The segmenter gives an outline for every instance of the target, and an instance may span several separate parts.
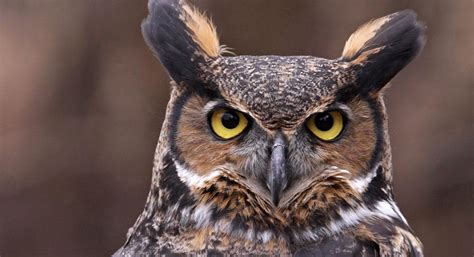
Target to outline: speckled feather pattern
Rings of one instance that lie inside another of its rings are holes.
[[[212,82],[216,84],[222,94],[229,102],[244,105],[267,129],[284,128],[291,128],[300,123],[317,106],[321,106],[322,101],[333,97],[339,86],[339,77],[348,76],[340,71],[344,70],[337,62],[308,56],[237,56],[235,57],[223,57],[216,61],[217,65],[213,66]]]

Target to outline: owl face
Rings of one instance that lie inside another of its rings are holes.
[[[333,167],[346,171],[354,177],[369,169],[370,162],[373,157],[377,138],[376,120],[369,100],[356,96],[346,99],[338,96],[330,62],[320,59],[308,57],[268,57],[254,58],[249,62],[242,58],[231,57],[230,61],[224,60],[221,65],[225,65],[223,77],[214,80],[216,90],[199,92],[191,89],[180,106],[174,107],[179,110],[173,120],[174,131],[171,139],[177,162],[190,173],[197,175],[196,183],[216,175],[222,167],[259,189],[256,193],[261,194],[262,198],[270,199],[277,207],[283,197],[288,199],[302,181],[313,178]],[[247,67],[237,66],[236,63],[245,63]],[[189,181],[189,187],[197,186],[194,182]],[[243,72],[254,69],[254,73]]]
[[[177,207],[183,208],[182,222],[192,221],[197,227],[204,228],[218,224],[228,232],[253,233],[268,241],[268,235],[291,230],[293,234],[314,236],[314,227],[323,232],[341,230],[341,220],[349,226],[376,204],[389,198],[390,172],[390,157],[385,124],[385,113],[381,92],[390,79],[418,54],[424,44],[423,29],[413,12],[403,11],[370,22],[357,30],[347,41],[342,57],[332,60],[306,56],[225,56],[226,48],[220,47],[215,28],[206,17],[182,0],[149,1],[150,14],[142,26],[145,39],[167,70],[173,81],[172,92],[166,126],[169,162],[165,165],[175,168],[171,171],[186,186],[183,193],[171,188],[163,196],[174,194],[174,199],[183,199],[185,193],[191,195],[185,202],[191,202],[192,207],[182,204]],[[348,210],[354,211],[348,218],[344,217]]]

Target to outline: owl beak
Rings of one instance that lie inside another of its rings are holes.
[[[272,200],[275,206],[279,206],[278,205],[280,198],[288,183],[286,169],[286,157],[285,153],[286,147],[286,142],[281,132],[277,132],[272,148],[271,152],[270,169],[270,173],[267,179],[267,185],[270,191]]]

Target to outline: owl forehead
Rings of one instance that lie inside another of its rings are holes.
[[[222,96],[232,104],[244,109],[257,119],[266,127],[271,129],[280,128],[290,128],[294,127],[307,117],[309,112],[322,105],[334,99],[334,94],[338,87],[337,81],[342,69],[336,62],[320,58],[301,56],[240,56],[222,58],[218,63],[212,80],[217,86]]]

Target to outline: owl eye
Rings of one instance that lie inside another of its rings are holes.
[[[241,134],[248,126],[248,120],[245,115],[240,112],[231,109],[225,108],[218,108],[211,113],[209,120],[210,126],[213,132],[219,137],[223,139],[230,139],[235,137]]]
[[[344,118],[340,111],[329,111],[326,112],[315,114],[309,117],[306,122],[307,127],[315,136],[324,141],[332,141],[336,139],[340,135],[343,130],[344,126]]]

